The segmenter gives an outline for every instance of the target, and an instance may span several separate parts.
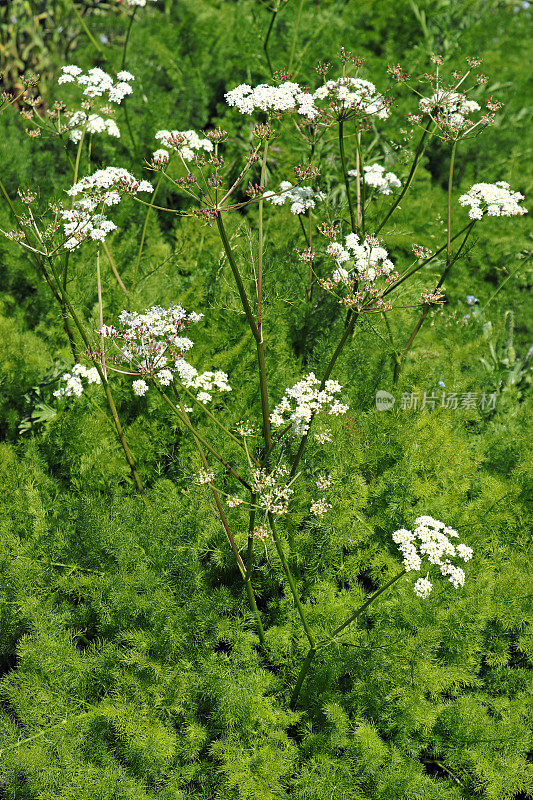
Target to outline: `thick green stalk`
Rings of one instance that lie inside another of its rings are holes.
[[[352,232],[358,232],[359,230],[354,212],[350,189],[348,173],[347,172],[344,145],[344,120],[339,120],[339,148],[341,160],[341,164],[346,191],[351,223],[351,228]]]

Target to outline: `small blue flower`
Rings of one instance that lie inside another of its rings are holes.
[[[109,41],[108,37],[105,34],[101,34],[100,33],[99,38],[102,44],[106,45],[110,42]]]
[[[438,382],[438,386],[442,388],[445,388],[445,382],[441,380]]]
[[[466,297],[466,301],[469,306],[473,306],[480,301],[473,295],[467,295]]]

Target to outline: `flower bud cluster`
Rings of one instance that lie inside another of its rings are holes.
[[[348,410],[348,405],[342,404],[333,396],[343,389],[337,381],[327,380],[322,390],[319,379],[311,372],[292,387],[287,389],[280,403],[276,406],[271,415],[271,421],[274,426],[278,427],[287,423],[288,421],[292,422],[292,428],[294,436],[303,436],[308,430],[314,416],[329,407],[328,414],[334,416],[345,414]]]
[[[264,199],[276,205],[283,205],[289,200],[291,213],[295,215],[306,213],[310,209],[315,208],[316,203],[324,200],[326,196],[323,192],[314,191],[310,186],[294,186],[288,181],[281,181],[278,195],[271,191],[268,191],[263,194]]]
[[[518,204],[524,197],[521,193],[510,190],[509,184],[503,180],[494,184],[482,183],[474,184],[470,190],[459,198],[459,204],[464,207],[470,206],[469,215],[470,219],[477,220],[482,218],[484,214],[491,216],[513,216],[526,214],[527,210]]]
[[[385,167],[379,164],[364,165],[364,177],[366,186],[377,189],[380,194],[388,195],[391,194],[393,189],[401,187],[401,182],[393,172],[385,172]],[[357,170],[349,170],[348,173],[350,176],[357,177]]]
[[[189,162],[194,160],[196,152],[202,150],[206,152],[212,152],[214,148],[213,142],[208,138],[200,138],[198,134],[193,130],[182,131],[174,130],[159,130],[155,135],[156,140],[160,141],[162,147],[168,149],[160,149],[154,152],[152,158],[157,163],[166,163],[169,159],[169,154],[167,150],[172,150],[178,153],[184,160]]]
[[[257,468],[252,471],[252,479],[251,483],[253,492],[257,495],[256,500],[257,505],[264,510],[270,512],[275,515],[283,515],[289,512],[289,503],[294,491],[286,482],[289,470],[285,465],[280,464],[270,473],[266,470],[262,468]]]
[[[370,117],[375,116],[379,119],[386,119],[390,114],[389,103],[385,97],[377,92],[374,84],[369,81],[358,78],[345,76],[334,80],[329,80],[312,95],[314,101],[326,101],[327,107],[339,118],[344,119],[356,117]]]
[[[75,364],[70,373],[66,373],[60,378],[64,385],[54,392],[54,396],[59,398],[64,397],[69,397],[73,395],[79,397],[83,394],[84,388],[82,378],[86,380],[88,384],[100,384],[101,380],[98,371],[95,367],[87,368],[83,365],[79,363]]]
[[[437,566],[442,576],[447,577],[454,587],[458,588],[464,585],[465,575],[463,569],[452,563],[451,558],[459,558],[466,562],[472,558],[473,549],[461,543],[455,544],[450,540],[458,537],[458,533],[444,523],[427,516],[420,516],[415,521],[415,527],[413,532],[405,529],[400,529],[394,532],[392,537],[403,557],[404,569],[408,572],[413,571],[422,572],[424,559],[427,563],[428,570],[433,566]],[[423,598],[428,596],[432,588],[432,583],[426,578],[419,578],[414,585],[415,594]]]

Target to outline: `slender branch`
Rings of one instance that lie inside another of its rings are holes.
[[[316,645],[312,645],[302,666],[292,693],[290,703],[291,708],[294,709],[300,693],[303,684],[317,650],[322,649],[332,643],[335,637],[351,624],[367,607],[393,584],[407,573],[403,570],[380,589],[376,592],[364,603],[341,625],[332,632],[328,637],[328,639]]]
[[[361,131],[358,129],[356,138],[357,156],[357,178],[358,182],[357,189],[358,194],[357,198],[358,210],[358,214],[357,221],[358,227],[361,231],[362,239],[365,235],[365,214],[366,188],[364,172],[364,167],[361,144]]]
[[[224,227],[220,209],[217,215],[217,222],[223,245],[235,279],[241,300],[249,325],[256,340],[256,346],[259,372],[263,427],[263,432],[266,454],[271,451],[271,428],[267,387],[265,358],[262,337],[257,325],[251,308],[248,299],[244,285],[239,271]]]
[[[433,121],[430,119],[420,139],[408,177],[399,195],[396,199],[383,220],[375,231],[375,235],[377,235],[389,219],[396,209],[408,190],[411,184],[425,149],[427,145],[426,140],[430,132],[430,128]],[[430,137],[434,134],[432,130]]]
[[[102,292],[100,268],[100,249],[97,245],[96,258],[97,291],[98,295],[99,321],[100,327],[100,339],[101,357],[102,371],[107,379],[107,374],[105,362],[105,340],[103,330],[103,309]]]
[[[133,277],[133,292],[135,289],[138,270],[140,265],[141,257],[147,232],[148,218],[154,205],[156,196],[161,184],[163,177],[162,172],[159,177],[151,197],[151,200],[148,206],[146,213],[141,236]]]
[[[358,232],[359,229],[356,222],[351,195],[348,175],[346,167],[346,163],[344,145],[344,120],[339,120],[339,148],[343,175],[346,191],[351,223],[351,228],[352,232]]]
[[[143,485],[137,472],[135,464],[121,425],[117,410],[114,401],[106,376],[103,371],[100,362],[92,353],[92,346],[84,327],[74,309],[66,292],[62,287],[61,282],[50,257],[48,261],[55,280],[56,286],[59,290],[61,296],[75,324],[86,347],[88,355],[96,368],[99,374],[110,410],[114,421],[118,436],[123,449],[135,482],[139,491],[144,492]],[[41,268],[44,270],[44,264]]]
[[[279,556],[291,590],[303,627],[311,648],[315,648],[315,641],[306,618],[304,610],[300,600],[296,584],[293,577],[283,550],[281,541],[275,525],[273,514],[268,511],[268,518],[277,551]]]
[[[106,242],[104,239],[103,243],[103,247],[107,258],[117,282],[124,293],[125,293],[128,297],[129,293],[124,284],[119,274],[114,260],[112,257]]]
[[[263,256],[263,217],[264,201],[262,195],[258,205],[258,276],[257,285],[258,307],[258,315],[257,326],[259,335],[262,341],[262,300]],[[263,191],[265,179],[268,148],[268,138],[265,138],[261,168],[260,185]]]
[[[276,17],[278,13],[278,9],[274,9],[272,15],[270,22],[265,39],[263,43],[263,48],[267,62],[270,73],[273,75],[273,69],[271,61],[269,56],[268,49],[268,44],[269,40],[275,21]]]
[[[296,45],[300,22],[302,9],[303,5],[303,0],[300,0],[297,15],[293,36],[288,67],[288,73],[291,73],[292,66]]]
[[[198,433],[191,423],[187,414],[184,410],[180,411],[176,406],[161,389],[158,383],[154,380],[154,384],[163,399],[169,406],[183,423],[190,431],[196,440],[202,443],[217,460],[248,490],[252,491],[250,484],[236,472],[226,460]]]

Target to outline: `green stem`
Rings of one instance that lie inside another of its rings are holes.
[[[125,69],[127,54],[127,49],[129,41],[130,34],[135,16],[136,15],[137,7],[134,7],[133,12],[130,17],[126,35],[124,44],[123,49],[123,54],[121,64],[121,70]]]
[[[163,173],[161,173],[157,182],[149,204],[147,210],[141,235],[141,238],[138,253],[134,270],[132,291],[135,291],[136,281],[146,235],[147,231],[148,218],[154,205],[156,196],[163,179]]]
[[[229,464],[196,430],[191,423],[187,414],[184,410],[180,411],[172,401],[167,396],[162,390],[155,380],[154,384],[164,400],[190,431],[196,440],[205,446],[214,457],[248,490],[252,492],[251,487],[246,480],[239,475]]]
[[[258,306],[258,315],[257,326],[260,337],[262,341],[262,307],[263,263],[263,217],[264,201],[262,195],[258,205],[258,282],[257,286]],[[263,193],[264,189],[268,148],[269,143],[266,137],[264,144],[263,155],[262,159],[260,181],[261,190]]]
[[[323,644],[329,644],[338,634],[344,630],[376,599],[392,585],[406,574],[407,574],[405,570],[403,570],[389,581],[380,589],[378,590],[367,600],[343,623],[330,634],[329,633],[328,640]]]
[[[331,644],[335,637],[351,624],[367,607],[393,584],[406,574],[405,570],[402,571],[376,592],[364,603],[342,624],[331,633],[326,640],[318,645],[312,645],[302,666],[295,686],[291,696],[290,707],[294,709],[306,676],[309,670],[312,661],[318,649]]]
[[[252,332],[256,341],[256,345],[259,373],[263,426],[263,432],[266,454],[271,451],[271,428],[266,373],[266,368],[262,336],[259,330],[249,303],[245,288],[232,251],[223,223],[221,209],[217,215],[217,224],[226,255],[235,279],[245,314]]]
[[[84,31],[91,42],[96,49],[103,57],[107,61],[107,57],[102,47],[93,36],[87,26],[82,16],[78,10],[75,4],[74,0],[72,0],[71,4],[75,14],[77,17]]]
[[[398,206],[408,190],[411,184],[425,149],[426,145],[426,138],[430,132],[429,129],[432,123],[430,119],[420,139],[408,177],[399,195],[389,210],[387,214],[375,231],[376,237]]]
[[[53,273],[56,285],[65,304],[76,326],[87,349],[87,353],[93,363],[99,374],[110,410],[114,421],[118,436],[137,487],[140,492],[144,491],[142,483],[136,469],[135,463],[125,437],[111,391],[106,376],[103,371],[99,360],[92,355],[92,345],[90,340],[86,333],[84,328],[71,303],[68,295],[61,285],[61,282],[51,259],[48,259],[52,273]],[[41,268],[45,273],[44,266],[41,264]]]
[[[65,306],[59,293],[51,281],[44,267],[37,256],[34,257],[38,265],[37,273],[43,275],[54,297],[60,305],[64,329],[66,334],[74,361],[77,362],[77,355],[74,335]],[[20,222],[10,197],[1,179],[0,180],[0,190],[4,196],[17,225],[19,229],[23,232],[26,239],[29,242],[27,234]]]
[[[263,43],[263,48],[267,62],[269,70],[271,75],[273,75],[273,69],[271,61],[269,56],[268,49],[268,44],[269,40],[274,24],[278,11],[278,9],[274,9],[272,15],[268,29],[265,39]]]
[[[351,223],[351,228],[352,232],[358,232],[358,227],[356,222],[351,195],[348,175],[346,167],[346,163],[344,145],[344,120],[339,120],[339,148],[343,175],[346,191]]]
[[[296,45],[300,22],[302,9],[303,5],[303,0],[300,0],[297,15],[293,36],[289,61],[288,69],[288,73],[291,73],[292,66]]]
[[[365,233],[365,213],[366,191],[364,172],[364,165],[362,156],[361,141],[361,133],[358,129],[356,137],[357,155],[357,179],[358,183],[357,188],[357,216],[358,232],[360,228],[362,238],[364,239]]]
[[[353,331],[358,318],[358,314],[354,314],[351,318],[349,324],[346,326],[342,336],[327,366],[320,384],[319,391],[322,391],[347,340]],[[304,451],[308,437],[311,425],[314,416],[313,414],[308,429],[302,437],[294,462],[291,469],[290,475],[292,478],[295,474]]]
[[[283,550],[282,544],[279,535],[276,530],[274,518],[271,512],[268,512],[268,518],[277,551],[279,556],[291,590],[303,627],[311,648],[315,648],[315,641],[307,621],[303,607],[300,600],[296,584],[293,577]]]

